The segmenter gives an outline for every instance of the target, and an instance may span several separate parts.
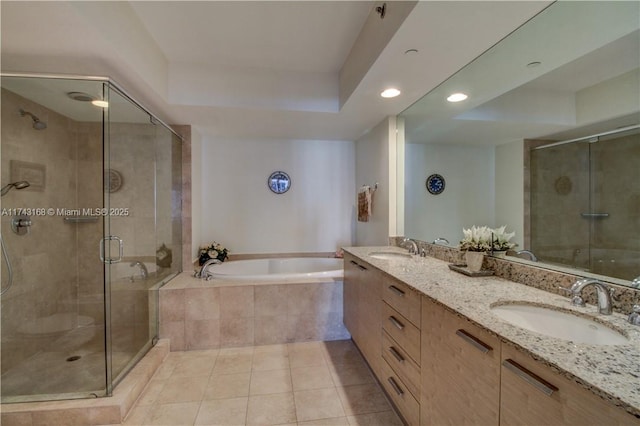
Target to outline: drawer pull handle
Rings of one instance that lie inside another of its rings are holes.
[[[464,330],[459,329],[456,331],[456,335],[457,335],[483,353],[487,353],[491,351],[493,347],[491,347],[470,334]]]
[[[358,264],[359,265],[357,265],[360,270],[362,270],[366,271],[367,269],[367,268],[363,266]]]
[[[403,330],[405,326],[393,316],[389,316],[389,320],[394,326],[400,330]]]
[[[394,357],[401,363],[405,361],[405,359],[392,345],[391,347],[390,345],[389,350]]]
[[[396,393],[400,396],[404,394],[403,390],[400,387],[396,382],[393,377],[389,377],[388,380],[388,381]]]
[[[394,293],[399,296],[402,297],[406,296],[405,295],[405,292],[393,285],[390,285],[388,288]]]
[[[358,263],[353,260],[350,260],[350,263],[354,265],[359,266]]]
[[[502,361],[502,365],[508,370],[514,373],[525,381],[533,386],[548,396],[551,396],[554,392],[558,391],[558,388],[521,366],[511,359],[507,359]]]

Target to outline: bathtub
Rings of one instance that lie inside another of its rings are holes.
[[[293,257],[291,258],[274,258],[231,261],[212,265],[208,269],[214,279],[221,279],[239,281],[251,281],[255,282],[281,280],[287,281],[296,279],[315,278],[343,279],[343,260],[334,258]]]

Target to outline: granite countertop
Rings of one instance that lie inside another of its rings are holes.
[[[575,382],[636,415],[640,415],[640,327],[631,325],[623,314],[599,315],[595,306],[577,307],[571,305],[568,298],[497,277],[469,277],[448,269],[448,263],[431,257],[412,256],[408,259],[383,260],[371,257],[369,253],[376,251],[407,252],[400,247],[348,247],[344,250],[393,277],[403,282],[424,295],[457,312],[492,333],[500,337],[502,341],[516,346]],[[490,307],[506,302],[522,302],[545,305],[586,315],[624,333],[629,339],[629,343],[622,345],[593,345],[576,343],[543,335],[520,328],[494,315]]]

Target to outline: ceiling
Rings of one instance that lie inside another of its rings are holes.
[[[387,116],[396,115],[548,5],[550,1],[494,2],[472,1],[430,2],[387,2],[387,17],[381,19],[374,9],[382,2],[357,1],[229,2],[210,1],[72,2],[22,2],[2,1],[0,5],[2,68],[4,72],[38,72],[109,76],[166,122],[192,125],[205,141],[241,138],[268,139],[355,140]],[[381,90],[392,84],[403,91],[398,98],[386,100],[378,96]],[[339,81],[348,70],[355,79],[354,89],[345,95]],[[417,49],[418,53],[404,54],[408,49]]]
[[[525,139],[563,140],[591,135],[606,130],[638,124],[640,120],[640,20],[640,4],[636,2],[557,2],[450,78],[403,112],[406,142],[411,143],[478,145],[498,145]],[[446,97],[457,90],[470,94],[466,101],[453,104],[446,101]],[[601,25],[613,21],[617,25]],[[529,66],[536,61],[538,66]]]

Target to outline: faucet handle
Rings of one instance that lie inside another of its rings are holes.
[[[640,305],[637,304],[632,306],[632,311],[628,316],[628,322],[631,324],[640,326]]]
[[[574,287],[570,288],[566,288],[559,285],[558,289],[568,294],[570,298],[571,302],[572,305],[577,306],[585,306],[585,303],[582,297],[578,294],[576,294]]]
[[[582,297],[578,295],[574,295],[571,299],[571,302],[573,306],[578,306],[582,307],[586,306],[586,305]]]

